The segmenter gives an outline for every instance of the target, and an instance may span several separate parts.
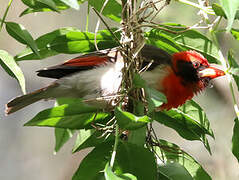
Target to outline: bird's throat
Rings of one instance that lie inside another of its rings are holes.
[[[161,82],[159,82],[158,86],[158,90],[163,88],[162,92],[166,95],[167,99],[168,102],[163,104],[160,108],[160,109],[164,109],[168,110],[172,108],[176,108],[181,105],[185,103],[188,100],[192,99],[192,98],[196,92],[200,90],[200,88],[197,88],[197,83],[185,83],[181,77],[175,74],[173,70],[169,67],[167,67],[168,75],[163,78]]]

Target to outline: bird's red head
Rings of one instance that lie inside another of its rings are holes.
[[[164,94],[166,95],[168,102],[161,107],[161,109],[170,109],[174,107],[177,107],[183,104],[188,100],[192,98],[195,94],[201,91],[208,85],[210,80],[215,78],[221,76],[225,75],[224,71],[208,63],[207,59],[205,58],[199,53],[195,51],[186,51],[182,52],[176,53],[172,55],[172,67],[168,68],[169,74],[163,79],[162,83],[164,88]]]

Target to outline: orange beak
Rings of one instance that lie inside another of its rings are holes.
[[[218,68],[220,67],[216,67],[212,65],[210,65],[210,66],[204,69],[199,71],[199,77],[202,78],[207,78],[207,77],[211,79],[213,79],[217,77],[219,77],[225,75],[225,72],[222,70]]]

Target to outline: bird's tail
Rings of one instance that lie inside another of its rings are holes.
[[[55,83],[48,86],[46,87],[35,91],[25,95],[17,97],[6,104],[6,107],[5,111],[6,115],[13,113],[27,106],[40,100],[45,99],[51,98],[53,97],[51,92],[49,92],[55,89],[58,85],[59,84]]]

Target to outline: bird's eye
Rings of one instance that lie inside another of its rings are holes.
[[[193,64],[194,68],[196,68],[196,69],[200,67],[200,63],[196,62],[191,63]]]

